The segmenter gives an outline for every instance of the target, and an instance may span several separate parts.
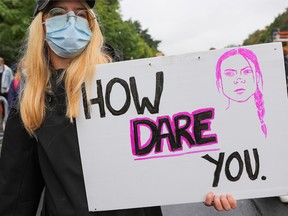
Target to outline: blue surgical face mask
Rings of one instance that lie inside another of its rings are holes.
[[[46,20],[46,40],[49,46],[53,51],[57,55],[64,58],[72,58],[77,56],[82,53],[82,52],[86,47],[90,41],[92,36],[92,33],[89,27],[88,21],[85,19],[80,17],[76,17],[74,12],[71,11],[66,14],[59,16],[53,17]]]

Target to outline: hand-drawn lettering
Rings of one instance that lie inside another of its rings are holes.
[[[118,116],[126,113],[128,110],[130,106],[131,102],[130,90],[128,85],[126,81],[122,79],[118,78],[113,78],[115,79],[110,80],[108,84],[107,84],[105,97],[107,109],[111,112],[112,115]],[[112,107],[110,99],[111,92],[113,87],[116,83],[120,84],[124,89],[125,90],[126,98],[125,104],[123,106],[120,110],[116,110]]]
[[[172,119],[168,116],[162,116],[157,118],[156,122],[148,118],[132,119],[130,122],[130,131],[131,143],[133,155],[140,156],[144,156],[150,153],[155,146],[155,153],[159,153],[163,152],[163,143],[165,139],[167,143],[169,151],[173,152],[182,150],[183,141],[184,143],[185,141],[189,148],[196,145],[212,144],[217,143],[217,135],[215,134],[204,135],[204,133],[210,130],[211,119],[215,118],[214,117],[214,108],[209,108],[205,109],[201,109],[196,111],[191,114],[187,113],[179,113],[173,116]],[[149,139],[146,143],[142,144],[141,141],[141,126],[149,127],[151,133]],[[186,120],[184,126],[180,126],[180,120],[184,120],[182,119]],[[194,132],[197,132],[197,139],[195,143],[195,136]],[[163,134],[163,130],[164,126],[168,132],[164,133]]]
[[[215,187],[217,187],[219,182],[221,172],[223,164],[225,152],[224,154],[223,152],[219,154],[219,156],[218,161],[212,158],[212,157],[207,154],[206,155],[201,158],[203,158],[216,165],[216,168],[214,174],[214,178],[212,186]]]
[[[158,135],[156,141],[156,147],[155,152],[163,152],[163,144],[162,140],[167,138],[169,141],[171,150],[174,151],[182,147],[180,146],[182,145],[176,143],[172,128],[170,119],[168,118],[170,117],[166,117],[162,118],[158,118],[157,121],[157,125],[158,125],[157,129],[157,133]],[[164,127],[166,127],[168,131],[167,133],[163,133]]]
[[[225,169],[225,173],[228,180],[234,182],[238,181],[242,175],[243,171],[243,165],[244,167],[243,161],[239,153],[237,152],[235,152],[231,154],[228,158],[226,162]],[[231,172],[230,171],[230,165],[233,159],[236,159],[238,162],[239,167],[238,174],[236,176],[232,176]]]
[[[213,142],[216,142],[216,137],[214,136],[204,136],[203,133],[205,131],[210,130],[210,119],[214,119],[214,112],[211,110],[199,110],[195,112],[193,112],[194,118],[194,131],[195,139],[196,143],[201,144]],[[206,120],[208,121],[205,121]]]
[[[228,158],[226,161],[225,166],[225,172],[226,178],[230,181],[234,182],[238,181],[241,177],[243,173],[244,165],[241,155],[237,152],[233,152]],[[258,151],[255,147],[255,149],[253,149],[253,153],[255,161],[255,170],[253,174],[252,168],[249,151],[247,150],[244,151],[244,158],[246,170],[248,177],[253,181],[257,179],[259,174],[260,166],[260,164]],[[218,160],[213,159],[210,155],[207,154],[201,157],[208,161],[216,165],[216,168],[214,174],[214,179],[212,185],[214,187],[218,187],[221,172],[224,160],[225,152],[220,152]],[[230,169],[230,165],[231,163],[234,159],[237,160],[239,169],[237,175],[235,176],[232,175]],[[262,180],[266,180],[266,176],[262,176]]]
[[[135,137],[135,139],[133,139],[135,142],[136,143],[132,146],[133,154],[141,155],[145,155],[149,154],[151,150],[152,150],[157,139],[156,136],[157,128],[154,122],[149,119],[141,119],[136,121],[131,122],[133,125],[134,130],[133,131],[132,137]],[[139,130],[141,125],[142,126],[149,128],[151,132],[151,135],[149,139],[146,144],[142,145],[140,143],[140,138],[139,136],[140,134],[138,130]]]
[[[135,78],[133,77],[130,78],[130,83],[131,91],[136,109],[138,114],[143,114],[144,112],[145,107],[148,109],[151,114],[154,114],[159,112],[159,108],[161,96],[163,91],[164,77],[163,72],[157,72],[156,75],[156,90],[155,92],[154,107],[146,96],[142,100],[142,104],[140,105],[138,92]]]
[[[248,150],[245,150],[244,152],[245,160],[244,158],[245,162],[246,170],[248,175],[251,180],[256,180],[258,178],[260,166],[259,159],[259,157],[257,149],[253,149],[253,152],[255,160],[255,171],[253,174],[251,163],[250,156]]]
[[[86,87],[85,83],[83,83],[81,87],[82,93],[82,97],[84,110],[85,118],[87,119],[91,119],[91,116],[89,108],[87,96]]]
[[[174,115],[174,122],[176,138],[176,143],[181,143],[182,141],[180,140],[185,139],[187,140],[190,145],[194,145],[195,143],[194,139],[193,139],[189,130],[191,122],[191,119],[189,114],[180,113],[179,115]],[[185,124],[181,126],[180,125],[180,120],[181,122],[185,121]]]
[[[102,118],[106,116],[105,109],[103,93],[102,89],[102,85],[101,80],[98,80],[96,81],[97,85],[97,91],[98,97],[96,98],[91,99],[91,104],[97,104],[99,105],[100,117]],[[90,110],[86,109],[84,109],[85,113],[86,120],[87,119],[91,119]],[[83,88],[82,90],[82,95],[83,93]],[[85,91],[86,93],[86,90]],[[84,96],[83,97],[84,99]]]
[[[105,102],[103,95],[102,80],[96,80],[97,90],[97,98],[92,98],[90,101],[92,105],[98,104],[99,106],[100,117],[102,118],[106,117],[105,105],[111,114],[115,116],[123,115],[129,110],[131,102],[131,94],[132,95],[135,107],[138,114],[144,114],[145,107],[152,114],[158,113],[162,94],[164,85],[164,73],[161,71],[156,73],[156,83],[154,104],[153,106],[147,96],[143,98],[140,105],[140,101],[136,83],[135,77],[130,77],[129,82],[130,80],[130,89],[128,84],[125,80],[118,78],[114,78],[107,83],[105,94]],[[123,88],[125,90],[126,98],[123,103],[123,107],[118,110],[112,107],[111,100],[111,93],[115,84],[120,84]],[[91,119],[90,111],[88,106],[86,90],[85,83],[82,86],[82,91],[85,116],[86,119]]]

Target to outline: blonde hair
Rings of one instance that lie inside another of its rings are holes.
[[[24,58],[22,58],[19,62],[17,66],[17,69],[15,74],[14,79],[19,80],[21,80],[21,75],[22,77],[21,73],[22,75],[23,65],[25,65],[25,61],[26,62]]]
[[[20,113],[25,128],[30,134],[34,134],[34,131],[40,127],[45,117],[45,94],[49,89],[49,81],[51,70],[49,67],[49,63],[45,48],[45,39],[44,30],[42,24],[43,13],[41,11],[35,18],[30,25],[26,41],[26,46],[24,56],[27,67],[27,77],[24,88],[20,96]],[[109,62],[110,58],[102,51],[104,40],[96,18],[92,17],[89,21],[93,35],[91,40],[87,47],[79,56],[74,58],[69,66],[65,70],[63,76],[65,83],[65,88],[67,96],[66,100],[67,104],[67,110],[66,115],[73,123],[73,119],[79,115],[79,102],[82,84],[87,81],[89,85],[94,74],[96,65]]]

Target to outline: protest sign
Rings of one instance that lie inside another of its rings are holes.
[[[80,115],[77,119],[77,128],[89,210],[96,211],[204,201],[205,194],[211,191],[218,193],[231,193],[238,199],[261,197],[287,194],[288,190],[287,154],[288,148],[286,137],[288,130],[288,108],[282,48],[280,43],[267,44],[187,54],[176,56],[161,57],[129,61],[97,66],[95,79],[89,89],[87,82],[83,88],[83,102],[80,106]],[[87,102],[86,97],[91,101],[90,110]]]

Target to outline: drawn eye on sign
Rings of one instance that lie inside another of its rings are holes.
[[[263,87],[263,79],[262,74],[256,54],[250,50],[245,48],[236,48],[228,51],[221,55],[217,62],[216,67],[216,85],[219,91],[227,98],[228,102],[227,110],[232,106],[230,105],[240,103],[245,103],[249,101],[254,99],[256,109],[262,132],[266,138],[267,136],[267,129],[266,124],[264,120],[265,111],[264,102],[262,91]]]

